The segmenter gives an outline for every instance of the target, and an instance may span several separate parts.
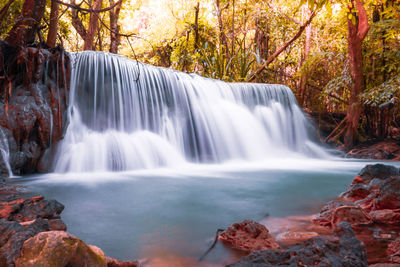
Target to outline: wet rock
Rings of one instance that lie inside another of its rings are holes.
[[[67,124],[67,113],[70,67],[70,60],[67,54],[61,49],[41,49],[33,47],[11,47],[3,43],[0,47],[0,56],[4,64],[0,64],[0,75],[8,78],[0,80],[0,88],[3,92],[0,103],[0,129],[8,141],[9,151],[9,161],[14,174],[32,173],[38,170],[38,165],[47,149],[51,149],[52,145],[62,138]],[[4,162],[0,161],[0,173],[4,173]]]
[[[13,201],[0,203],[0,218],[11,220],[20,221],[20,222],[33,220],[37,218],[54,219],[58,219],[61,212],[63,211],[64,207],[63,205],[55,200],[46,200],[41,196],[37,196],[27,199],[20,199]]]
[[[319,235],[318,233],[314,232],[307,232],[291,231],[287,231],[282,233],[281,233],[276,236],[276,240],[281,244],[283,244],[287,245],[305,241],[313,237],[315,237]]]
[[[399,169],[393,166],[378,164],[365,166],[353,181],[348,190],[341,195],[342,201],[330,201],[314,219],[313,223],[324,226],[334,227],[339,221],[349,221],[355,230],[357,235],[364,243],[367,247],[370,262],[375,263],[379,262],[384,263],[394,263],[389,259],[386,250],[389,243],[399,236],[400,224],[400,180]]]
[[[67,227],[64,222],[60,219],[49,219],[51,220],[47,220],[49,224],[50,229],[54,231],[66,231],[67,229]]]
[[[398,160],[400,156],[400,143],[393,141],[383,141],[376,144],[369,146],[363,146],[350,150],[347,154],[347,156],[357,158],[371,159],[390,160]]]
[[[353,203],[335,200],[328,202],[321,210],[317,216],[313,218],[313,223],[323,226],[333,227],[339,223],[345,221],[350,223],[353,225],[368,224],[372,222],[370,216],[358,206]]]
[[[13,201],[23,197],[23,196],[27,194],[27,191],[24,187],[20,186],[12,185],[5,183],[4,184],[0,184],[0,202],[11,201]]]
[[[8,221],[0,218],[0,265],[5,267],[10,266],[14,266],[14,260],[20,256],[21,249],[25,241],[30,238],[41,232],[49,230],[49,224],[44,220],[40,218],[26,225],[22,225],[14,221]]]
[[[107,267],[138,267],[139,265],[140,264],[136,261],[120,261],[116,259],[111,257],[107,257]]]
[[[252,252],[249,256],[244,257],[237,262],[230,265],[231,267],[262,266],[323,266],[364,267],[368,266],[367,261],[367,255],[365,247],[361,241],[355,237],[354,233],[349,223],[342,223],[335,229],[334,236],[329,238],[318,236],[310,239],[304,242],[293,245],[283,250],[265,250]]]
[[[400,209],[395,210],[385,209],[383,210],[378,210],[372,211],[369,213],[372,218],[373,221],[379,223],[384,224],[395,225],[399,225],[400,223]]]
[[[390,165],[380,164],[374,164],[372,165],[367,165],[360,171],[359,176],[363,178],[364,179],[364,183],[368,183],[371,179],[376,178],[381,179],[385,179],[389,177],[398,176],[399,174],[399,169],[395,167]]]
[[[388,209],[400,209],[400,180],[399,169],[395,167],[381,164],[377,164],[373,165],[367,165],[354,180],[349,189],[340,196],[350,201],[351,201],[368,211]]]
[[[400,265],[399,264],[387,263],[379,263],[375,264],[369,265],[369,267],[400,267]]]
[[[81,240],[70,234],[63,231],[51,231],[40,233],[24,242],[21,253],[21,256],[15,260],[15,267],[34,267],[39,266],[48,267],[82,266],[107,267],[107,262],[105,256],[100,249],[91,247],[87,245]]]
[[[392,242],[388,245],[387,254],[389,258],[390,262],[398,264],[400,264],[400,238],[398,238]]]
[[[332,214],[332,219],[331,224],[333,227],[340,223],[341,222],[349,222],[352,226],[354,225],[358,226],[359,225],[367,225],[372,223],[372,220],[369,214],[360,207],[358,206],[342,206],[335,209]]]
[[[250,220],[246,220],[240,223],[235,223],[231,225],[228,229],[219,235],[219,240],[220,240],[231,245],[235,248],[248,251],[254,251],[266,249],[278,249],[279,246],[273,237],[269,233],[268,229],[263,225],[254,221]]]

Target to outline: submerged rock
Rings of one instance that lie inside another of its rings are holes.
[[[352,229],[349,223],[342,223],[335,229],[334,236],[329,238],[318,236],[301,243],[296,244],[282,250],[265,250],[252,252],[249,256],[244,257],[237,262],[229,265],[230,267],[263,266],[322,266],[326,267],[331,266],[364,267],[368,266],[367,261],[367,255],[364,244],[360,240],[356,238]]]
[[[63,231],[49,231],[40,233],[24,242],[21,253],[21,256],[15,260],[15,267],[34,267],[38,266],[47,267],[84,266],[102,267],[106,267],[107,263],[105,255],[100,249],[91,247],[87,245],[81,240],[70,234]]]
[[[219,235],[219,240],[220,240],[231,245],[235,248],[248,251],[254,251],[266,249],[278,249],[279,246],[273,237],[269,233],[268,229],[263,225],[254,221],[250,220],[246,220],[240,223],[235,223],[231,225],[228,229]]]

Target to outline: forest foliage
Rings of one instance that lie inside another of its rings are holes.
[[[38,36],[44,42],[47,37],[53,1],[58,3],[58,25],[56,42],[69,51],[80,51],[86,49],[108,51],[121,54],[142,62],[232,82],[256,81],[262,83],[277,83],[289,85],[303,108],[319,113],[329,112],[361,117],[360,132],[359,139],[366,135],[381,138],[391,136],[391,127],[399,127],[400,65],[400,3],[396,0],[340,0],[189,0],[76,0],[67,1],[47,0]],[[361,25],[359,2],[364,6],[367,18],[367,35],[361,39],[362,89],[355,101],[352,95],[355,76],[349,54],[351,25]],[[15,21],[19,19],[24,0],[0,0],[0,39],[5,39]],[[362,115],[347,112],[358,100],[362,106]],[[377,125],[386,121],[384,132]],[[94,9],[104,9],[104,12],[89,12]],[[332,142],[341,141],[338,135]]]

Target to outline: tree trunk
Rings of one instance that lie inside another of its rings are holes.
[[[303,58],[301,63],[301,67],[303,65],[305,61],[307,61],[310,50],[311,44],[311,33],[312,31],[311,24],[310,24],[306,27],[305,32],[305,41],[303,54]],[[301,105],[304,106],[307,101],[306,100],[306,87],[307,77],[307,73],[305,73],[301,75],[300,82],[300,93]]]
[[[266,60],[268,58],[269,46],[269,37],[268,33],[269,29],[268,30],[268,25],[266,25],[266,29],[267,34],[265,34],[260,24],[261,24],[259,19],[257,19],[256,22],[255,41],[255,42],[259,56],[264,60]]]
[[[350,64],[350,73],[352,80],[350,96],[346,119],[346,130],[344,138],[345,146],[348,149],[352,147],[358,140],[358,130],[359,122],[362,111],[362,105],[359,99],[359,95],[364,89],[363,65],[362,54],[362,42],[367,34],[369,29],[367,15],[362,3],[360,0],[356,0],[352,2],[356,7],[358,11],[358,20],[355,25],[349,18],[348,21],[348,52]]]
[[[84,39],[84,50],[93,50],[94,48],[94,38],[98,30],[98,14],[94,12],[90,13],[89,25],[88,29],[86,33],[86,37]],[[100,9],[102,4],[102,0],[95,0],[92,9],[96,10]]]
[[[85,40],[86,36],[86,30],[82,22],[79,17],[78,13],[78,9],[74,8],[72,8],[71,11],[71,17],[72,17],[71,21],[73,26],[77,32],[81,37],[81,38]],[[71,4],[76,5],[75,2],[75,0],[73,0]]]
[[[118,48],[121,42],[121,35],[119,34],[120,30],[120,26],[118,25],[119,15],[121,9],[122,3],[122,1],[117,4],[115,8],[110,10],[109,12],[110,24],[110,47],[109,52],[117,54],[118,52]],[[111,6],[115,4],[113,0],[109,0]]]
[[[51,5],[50,20],[48,34],[46,43],[48,47],[55,47],[57,36],[59,9],[59,3],[56,1],[52,0]]]
[[[194,30],[195,40],[194,47],[195,51],[197,51],[199,47],[199,43],[198,45],[199,39],[199,28],[198,21],[200,8],[200,4],[198,1],[197,4],[195,8],[195,15]]]
[[[27,44],[34,43],[36,35],[39,30],[40,24],[44,14],[46,2],[45,0],[25,0],[24,5],[23,5],[20,18],[15,24],[8,34],[5,40],[9,45],[15,46],[19,45],[20,46]]]
[[[216,0],[217,12],[218,23],[219,29],[219,34],[220,48],[223,50],[224,47],[225,53],[227,60],[229,57],[229,49],[228,44],[227,37],[225,33],[224,24],[222,18],[222,10],[220,6],[220,1],[218,0]]]

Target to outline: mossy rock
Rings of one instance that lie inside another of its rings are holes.
[[[107,263],[105,255],[100,249],[89,246],[81,240],[70,234],[63,231],[49,231],[47,232],[42,232],[25,241],[21,252],[21,256],[15,261],[15,267],[32,267],[36,266],[47,267],[98,267],[106,267]]]

